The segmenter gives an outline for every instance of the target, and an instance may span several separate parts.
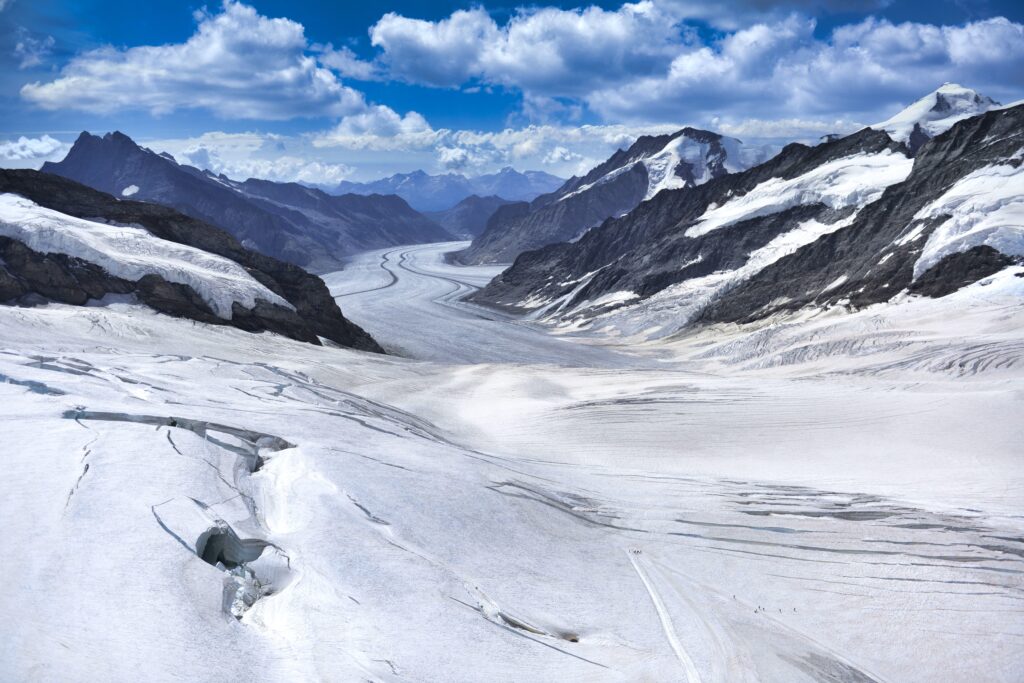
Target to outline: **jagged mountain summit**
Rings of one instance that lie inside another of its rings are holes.
[[[877,130],[884,130],[894,139],[907,145],[911,152],[915,153],[927,140],[946,131],[958,121],[981,114],[1000,105],[996,101],[971,89],[952,83],[945,83],[939,88],[918,100],[891,118],[871,126]]]
[[[175,161],[169,154],[159,154],[140,146],[119,131],[101,137],[82,132],[63,162],[43,164],[42,171],[67,177],[114,196],[162,204],[228,231],[247,247],[319,272],[338,268],[346,256],[362,250],[451,239],[444,229],[412,209],[399,196],[335,196],[295,183],[281,183],[252,179],[240,183]]]
[[[456,173],[430,175],[423,171],[396,174],[389,177],[365,183],[344,181],[336,188],[335,193],[374,194],[395,194],[403,198],[417,211],[434,212],[448,210],[471,195],[496,196],[513,201],[530,201],[538,196],[555,190],[563,183],[563,179],[541,171],[531,171],[519,172],[509,166],[496,173],[470,177]]]
[[[720,177],[696,188],[663,193],[621,218],[610,220],[575,243],[556,244],[521,255],[515,264],[474,296],[477,301],[529,313],[535,318],[572,328],[608,329],[621,334],[657,337],[673,334],[686,326],[722,322],[748,322],[803,309],[819,311],[836,306],[860,307],[890,300],[905,292],[941,297],[1013,264],[1024,254],[1024,228],[1018,219],[1024,203],[1024,104],[964,119],[922,145],[915,156],[884,131],[869,129],[812,147],[792,143],[772,160],[741,173]]]
[[[322,280],[294,265],[248,249],[223,230],[158,204],[119,199],[57,175],[27,170],[0,170],[0,301],[26,305],[49,301],[82,306],[124,296],[167,315],[256,332],[265,330],[317,345],[324,339],[343,346],[378,352],[382,351],[370,335],[344,317]]]
[[[481,234],[485,229],[490,218],[500,207],[514,203],[495,195],[482,197],[477,195],[471,195],[449,209],[435,212],[425,212],[427,216],[443,227],[454,236],[471,239]]]
[[[555,192],[539,197],[530,203],[519,203],[501,208],[494,215],[482,235],[457,257],[459,261],[470,264],[510,262],[522,252],[554,243],[579,239],[587,230],[612,217],[626,214],[643,201],[653,198],[661,191],[701,185],[715,178],[750,167],[768,157],[767,149],[744,146],[739,140],[703,130],[686,128],[669,135],[641,137],[626,150],[620,150],[584,176],[571,178]]]

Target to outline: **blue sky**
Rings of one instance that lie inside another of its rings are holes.
[[[62,156],[78,131],[121,130],[153,148],[222,173],[331,184],[343,178],[364,179],[407,170],[485,172],[507,165],[568,175],[581,172],[639,135],[691,125],[717,130],[755,144],[814,139],[827,132],[844,132],[883,119],[946,81],[955,81],[1005,102],[1024,98],[1024,3],[1003,1],[801,0],[786,3],[752,0],[725,4],[703,0],[532,4],[442,2],[344,3],[263,0],[196,3],[161,0],[0,0],[0,165],[31,166]]]

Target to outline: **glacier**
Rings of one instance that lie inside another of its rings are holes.
[[[175,319],[115,299],[90,306],[0,307],[0,395],[5,403],[0,510],[10,557],[0,565],[0,613],[4,614],[0,677],[6,680],[356,680],[1013,681],[1024,666],[1020,576],[1024,570],[1023,481],[1019,446],[1024,268],[1013,267],[942,299],[910,297],[850,314],[824,312],[745,327],[726,326],[656,343],[625,345],[588,335],[562,334],[461,301],[494,270],[449,266],[443,257],[460,243],[369,252],[327,280],[347,314],[405,355],[384,357]]]

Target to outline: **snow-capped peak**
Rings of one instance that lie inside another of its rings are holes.
[[[720,166],[729,160],[724,150],[712,150],[710,142],[682,135],[673,139],[660,151],[639,161],[647,168],[649,184],[645,199],[649,199],[664,189],[676,189],[690,185],[701,185],[712,177],[712,164],[717,161]],[[684,177],[688,170],[691,177]],[[733,140],[734,145],[740,142]],[[680,166],[683,161],[686,165]]]
[[[954,83],[945,83],[941,87],[918,100],[888,120],[872,125],[874,129],[884,130],[895,140],[906,143],[914,150],[927,139],[943,133],[960,120],[981,114],[1000,105],[996,101],[973,90]]]
[[[740,140],[701,130],[685,128],[670,136],[641,138],[624,155],[621,163],[590,182],[581,185],[559,199],[565,199],[610,181],[640,164],[647,170],[648,188],[643,200],[651,199],[663,189],[676,189],[700,185],[720,175],[743,170],[766,160],[770,155],[767,149],[745,146]]]

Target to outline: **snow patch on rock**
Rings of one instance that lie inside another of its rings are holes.
[[[595,326],[613,327],[624,335],[640,335],[648,339],[668,336],[677,331],[704,308],[730,290],[780,259],[828,234],[850,225],[856,219],[856,213],[833,223],[824,223],[813,219],[800,223],[792,230],[777,236],[763,246],[751,252],[743,265],[733,270],[718,271],[702,277],[692,278],[671,286],[646,299],[595,318]],[[585,307],[581,305],[573,311],[578,312]]]
[[[94,263],[116,277],[137,281],[147,275],[156,274],[171,282],[187,285],[194,289],[218,316],[228,320],[232,318],[232,305],[237,302],[249,310],[260,300],[295,310],[290,303],[257,281],[240,265],[233,261],[192,247],[161,239],[138,227],[109,225],[74,217],[42,207],[27,199],[13,194],[1,194],[0,199],[0,235],[21,241],[35,251],[46,253],[60,253]]]
[[[931,234],[914,268],[915,279],[948,255],[965,251],[977,246],[986,245],[1010,256],[1024,255],[1024,165],[1000,164],[979,169],[960,179],[940,197],[921,209],[915,216],[918,221],[948,216]]]
[[[790,179],[772,178],[758,185],[745,195],[736,197],[713,209],[708,209],[686,233],[687,237],[697,237],[738,222],[777,213],[796,206],[822,203],[834,209],[865,205],[878,199],[888,186],[904,181],[913,167],[913,161],[901,153],[887,150],[877,154],[859,154],[841,158],[821,165],[806,174]]]

